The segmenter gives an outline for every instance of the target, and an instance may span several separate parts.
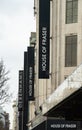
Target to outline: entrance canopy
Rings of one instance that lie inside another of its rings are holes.
[[[68,121],[68,119],[71,120],[71,119],[75,120],[79,119],[79,120],[81,119],[82,121],[82,64],[79,66],[78,66],[76,70],[61,84],[53,93],[45,102],[42,106],[42,114],[44,115],[56,117],[65,117]]]

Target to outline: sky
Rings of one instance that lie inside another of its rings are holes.
[[[29,39],[31,32],[35,31],[35,20],[33,8],[34,6],[34,0],[0,0],[0,59],[3,59],[6,70],[10,71],[9,74],[10,81],[9,79],[8,83],[10,87],[10,92],[14,93],[13,94],[13,99],[16,99],[17,94],[18,90],[18,71],[22,69],[23,69],[24,57],[24,51],[26,51],[29,44]],[[10,119],[12,122],[12,115],[13,109],[12,111],[12,106],[8,104],[5,108],[8,113],[9,111],[10,115]]]

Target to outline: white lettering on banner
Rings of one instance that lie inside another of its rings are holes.
[[[43,60],[42,65],[42,70],[45,71],[46,71],[46,55],[43,55],[42,53],[42,62]]]
[[[42,27],[42,45],[46,45],[47,37],[47,28],[46,27]]]
[[[42,53],[45,54],[46,52],[46,47],[44,46],[42,46]]]
[[[47,41],[47,28],[46,27],[42,27],[42,71],[46,71],[46,67],[47,61],[46,63],[47,57],[47,53],[46,55],[47,51],[47,47],[46,49]]]
[[[77,124],[51,124],[51,128],[70,128],[70,129],[78,127],[75,125]]]

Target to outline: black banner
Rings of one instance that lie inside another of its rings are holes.
[[[28,84],[27,82],[28,86],[27,91],[28,100],[31,101],[29,100],[34,100],[34,47],[28,47]]]
[[[35,127],[35,128],[32,129],[35,130],[78,130],[82,129],[82,122],[80,121],[69,121],[62,119],[57,120],[59,119],[55,119],[51,118],[53,119],[48,119],[43,122]]]
[[[23,111],[19,111],[18,121],[19,119],[18,124],[18,130],[23,130],[23,120],[22,119],[23,115]]]
[[[18,111],[22,111],[23,107],[23,70],[20,70],[19,73],[19,85],[18,98]]]
[[[23,130],[28,130],[27,126],[26,125],[28,121],[29,117],[29,109],[27,95],[27,77],[28,63],[28,52],[24,52],[24,81],[23,94]]]
[[[45,79],[47,78],[48,80],[49,76],[49,63],[50,49],[49,51],[50,47],[50,0],[39,0],[39,78],[44,78],[42,79],[46,78]]]

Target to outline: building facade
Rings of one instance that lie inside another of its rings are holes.
[[[40,20],[39,22],[40,16],[40,3],[39,5],[40,0],[34,0],[34,14],[36,18],[36,41],[34,41],[35,45],[35,88],[35,100],[34,102],[30,102],[30,116],[31,114],[29,121],[35,120],[40,114],[41,107],[51,94],[57,89],[60,84],[62,84],[65,79],[82,63],[82,53],[81,55],[82,47],[82,11],[81,7],[82,3],[82,0],[50,0],[50,33],[49,40],[50,44],[49,51],[50,49],[49,60],[49,79],[45,78],[40,79],[39,76],[38,69],[39,71],[39,49],[40,43],[39,45],[40,29],[39,31],[40,25]],[[46,9],[45,7],[45,9],[44,12]]]
[[[51,0],[50,3],[50,49],[50,57],[49,68],[50,66],[49,75],[49,79],[39,79],[38,73],[39,59],[39,14],[40,16],[39,9],[40,5],[38,0],[35,0],[34,3],[34,12],[36,19],[36,66],[36,86],[35,103],[36,111],[38,111],[40,105],[44,103],[45,101],[62,82],[74,71],[77,66],[81,64],[82,60],[82,53],[81,55],[82,46],[81,42],[82,36],[81,26],[82,22],[81,20],[82,14],[82,8],[81,10],[82,1],[80,0]]]

